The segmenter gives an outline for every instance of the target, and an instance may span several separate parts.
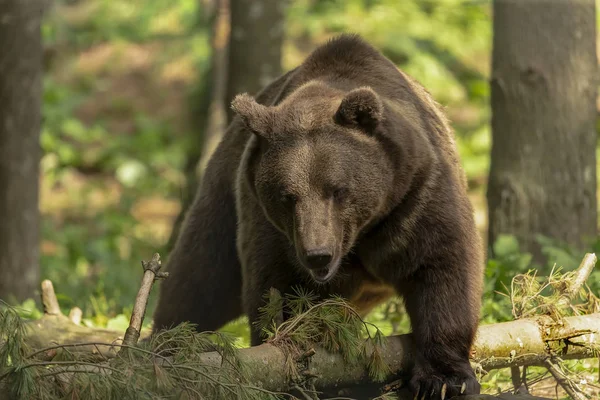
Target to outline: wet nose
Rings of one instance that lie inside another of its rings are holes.
[[[318,249],[308,250],[306,254],[306,261],[308,265],[311,269],[321,269],[327,267],[330,263],[332,259],[332,255],[330,251],[324,248],[320,248]]]

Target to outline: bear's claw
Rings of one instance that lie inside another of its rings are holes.
[[[457,373],[449,375],[444,375],[435,372],[426,374],[422,373],[416,373],[411,380],[410,384],[410,388],[414,396],[414,400],[443,400],[451,398],[455,396],[476,394],[480,394],[480,385],[477,381],[474,375],[461,373]]]

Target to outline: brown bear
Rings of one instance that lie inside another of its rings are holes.
[[[467,186],[450,126],[439,106],[421,86],[397,69],[393,63],[356,35],[342,35],[317,48],[302,64],[274,81],[254,98],[245,93],[237,96],[231,104],[237,114],[208,164],[203,181],[168,262],[169,279],[161,283],[160,299],[154,318],[154,331],[186,321],[195,323],[199,331],[214,330],[245,312],[250,317],[252,346],[261,343],[260,332],[253,326],[266,293],[272,286],[284,294],[300,285],[324,296],[335,294],[348,298],[363,315],[393,294],[402,296],[412,324],[416,356],[410,387],[422,399],[439,399],[444,385],[447,396],[479,393],[480,387],[469,364],[469,353],[478,324],[483,278],[483,252],[467,193]]]

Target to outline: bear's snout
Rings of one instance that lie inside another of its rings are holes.
[[[310,249],[306,251],[303,257],[301,257],[302,263],[316,282],[320,283],[324,283],[330,280],[334,276],[338,269],[339,263],[339,259],[334,257],[333,252],[326,248],[318,248],[316,249]]]
[[[315,196],[307,196],[306,200],[302,199],[297,202],[294,218],[294,227],[293,240],[298,261],[309,273],[314,280],[319,283],[324,283],[332,278],[337,272],[340,260],[343,255],[340,247],[341,243],[338,239],[342,230],[338,229],[339,222],[335,216],[335,210],[331,201],[319,199]]]
[[[325,248],[318,248],[314,249],[307,250],[306,255],[306,262],[308,267],[315,270],[327,268],[330,263],[333,257],[332,252]]]

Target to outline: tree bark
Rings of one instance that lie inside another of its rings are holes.
[[[281,64],[282,45],[284,36],[284,16],[285,0],[216,0],[212,2],[205,2],[204,6],[213,10],[215,14],[212,32],[212,57],[210,70],[207,76],[210,81],[205,87],[206,92],[201,95],[200,106],[208,109],[199,111],[198,130],[202,132],[198,145],[199,151],[190,151],[186,168],[187,186],[183,191],[181,211],[175,221],[173,230],[167,246],[169,250],[173,247],[188,208],[193,199],[207,163],[221,140],[227,126],[234,116],[230,106],[231,101],[236,94],[246,92],[255,94],[282,73]]]
[[[203,1],[206,13],[209,17],[207,22],[211,24],[211,58],[210,66],[201,77],[201,89],[194,97],[192,101],[192,125],[195,129],[187,152],[186,163],[184,167],[185,183],[181,193],[181,209],[173,224],[173,228],[166,247],[168,252],[174,247],[189,206],[193,203],[205,166],[221,138],[227,126],[225,104],[227,81],[228,57],[228,46],[230,31],[230,0],[216,0],[214,1]]]
[[[284,13],[287,0],[231,0],[231,29],[228,87],[226,101],[228,121],[232,120],[233,112],[229,106],[235,95],[244,92],[254,95],[262,88],[279,76],[282,72],[281,61],[284,36]]]
[[[564,242],[576,247],[582,247],[586,238],[596,237],[597,231],[596,172],[596,97],[597,87],[596,30],[596,8],[594,0],[538,0],[534,1],[494,0],[494,27],[491,92],[492,114],[492,149],[488,189],[489,221],[489,250],[500,234],[511,234],[517,237],[525,250],[531,252],[538,261],[544,260],[534,237],[539,234]]]
[[[44,2],[40,0],[0,0],[0,218],[1,222],[0,235],[0,299],[21,301],[32,296],[39,283],[39,211],[38,207],[40,146],[39,141],[41,115],[42,79],[42,45],[40,28]]]
[[[227,125],[226,99],[228,83],[229,55],[229,47],[231,27],[231,7],[230,0],[216,0],[216,12],[214,26],[212,33],[212,49],[211,72],[212,77],[211,88],[211,94],[202,146],[202,153],[198,167],[200,170],[198,175],[202,176],[205,168],[209,160],[221,139],[226,129]]]

